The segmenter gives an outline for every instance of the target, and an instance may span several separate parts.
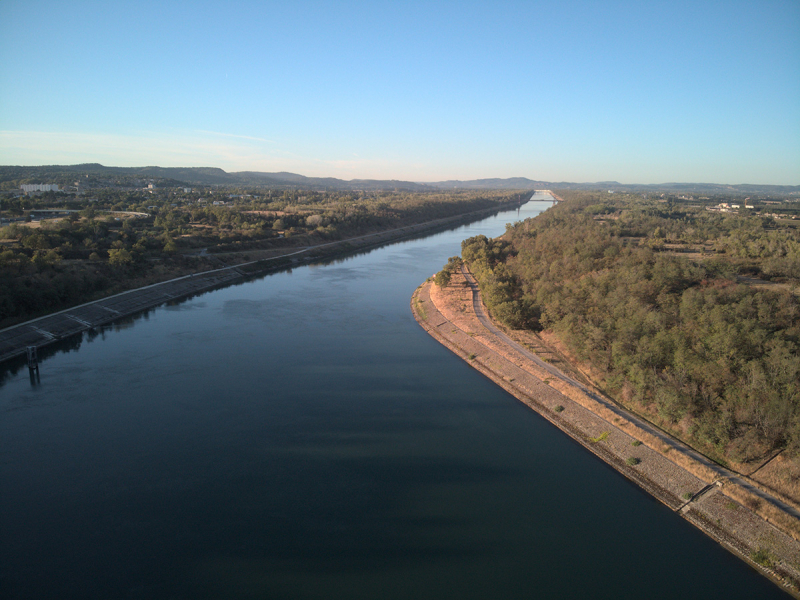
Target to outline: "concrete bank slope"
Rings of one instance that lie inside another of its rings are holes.
[[[227,268],[196,275],[184,277],[122,293],[33,320],[25,323],[0,330],[0,362],[26,353],[26,346],[41,347],[84,331],[110,323],[122,317],[137,313],[170,300],[191,295],[219,285],[230,283],[243,277],[242,273],[234,268]]]
[[[27,346],[42,347],[87,330],[109,324],[118,319],[138,313],[166,302],[194,295],[217,287],[242,281],[248,277],[340,254],[362,250],[434,230],[469,222],[518,204],[511,202],[486,209],[333,242],[299,248],[290,248],[280,255],[181,277],[164,282],[124,292],[0,330],[0,362],[25,355]]]
[[[474,307],[482,303],[464,275],[454,274],[449,285],[443,290],[429,281],[416,290],[411,301],[412,312],[420,325],[442,344],[632,481],[775,582],[794,597],[800,598],[800,542],[760,516],[731,492],[737,485],[707,470],[686,468],[669,456],[678,454],[673,448],[640,433],[621,413],[597,410],[592,401],[586,401],[563,387],[563,379],[555,376],[552,364],[547,371],[529,359],[512,340],[487,329],[480,321]]]

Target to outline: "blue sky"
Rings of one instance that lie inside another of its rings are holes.
[[[216,166],[227,170],[292,171],[303,175],[424,181],[519,176],[551,181],[694,182],[800,184],[800,2],[796,0],[725,1],[399,2],[169,2],[1,0],[0,5],[0,164],[69,164],[92,162],[120,166]]]

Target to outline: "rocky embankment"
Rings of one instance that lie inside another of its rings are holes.
[[[555,365],[545,346],[532,339],[523,345],[511,339],[486,319],[479,294],[463,274],[456,273],[448,286],[441,288],[428,281],[415,291],[411,302],[412,310],[419,324],[435,338],[474,367],[687,520],[782,586],[789,593],[800,599],[800,542],[792,536],[798,523],[791,506],[788,513],[771,506],[767,518],[759,514],[765,499],[744,488],[720,468],[697,461],[691,449],[650,429],[633,415],[599,397],[599,393],[566,364]]]

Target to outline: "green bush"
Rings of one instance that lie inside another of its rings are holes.
[[[752,552],[750,556],[752,560],[758,564],[767,568],[771,569],[775,566],[776,558],[768,549],[762,547],[757,550]]]
[[[443,269],[436,274],[434,278],[434,283],[440,287],[444,287],[448,285],[451,279],[451,274],[447,269]]]

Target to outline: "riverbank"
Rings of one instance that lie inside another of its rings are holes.
[[[662,432],[649,430],[646,424],[603,398],[565,364],[561,370],[537,357],[528,349],[510,339],[487,319],[477,289],[468,274],[454,273],[448,286],[441,288],[428,281],[415,292],[411,302],[413,313],[419,324],[437,340],[604,461],[796,597],[800,598],[800,543],[792,536],[798,523],[791,507],[784,506],[759,490],[748,489],[743,483],[720,467],[706,463],[691,450]],[[765,508],[772,509],[764,518]]]
[[[361,236],[310,246],[288,248],[282,251],[268,250],[254,250],[225,255],[232,264],[217,269],[188,274],[165,281],[126,291],[50,314],[0,330],[0,363],[25,355],[27,346],[41,348],[83,332],[141,312],[167,302],[179,300],[219,287],[243,281],[248,278],[314,261],[368,249],[373,247],[479,219],[518,203],[514,202],[480,210],[390,230],[380,231]]]

